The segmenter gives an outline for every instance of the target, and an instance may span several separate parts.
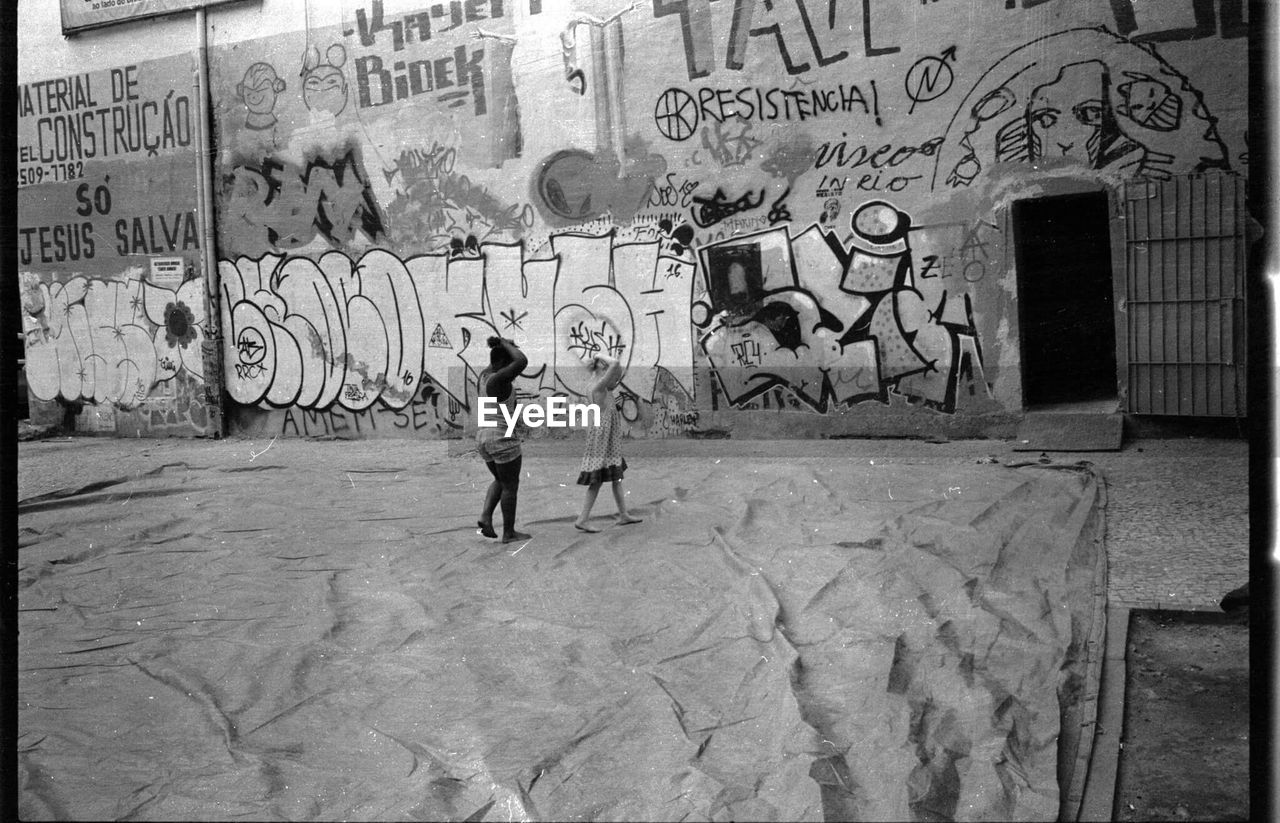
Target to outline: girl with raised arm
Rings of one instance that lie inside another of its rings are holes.
[[[487,489],[482,513],[477,524],[482,535],[492,538],[499,537],[493,528],[493,513],[500,505],[503,518],[502,543],[528,539],[532,536],[515,530],[518,489],[522,462],[522,452],[519,438],[506,435],[505,426],[494,427],[477,427],[477,451],[494,478]],[[493,397],[513,414],[516,410],[516,393],[513,382],[529,364],[526,355],[510,340],[494,336],[487,339],[490,350],[490,366],[481,373],[479,380],[479,396]]]
[[[585,450],[577,483],[587,487],[582,512],[574,524],[577,530],[593,533],[600,530],[589,525],[588,521],[601,485],[607,481],[611,483],[612,492],[617,508],[616,522],[620,525],[638,523],[641,519],[631,515],[627,509],[621,484],[627,465],[621,451],[622,426],[614,392],[622,379],[622,366],[617,360],[607,355],[597,354],[586,364],[590,375],[589,393],[591,401],[600,409],[599,425],[588,428]]]

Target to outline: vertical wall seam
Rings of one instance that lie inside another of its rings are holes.
[[[217,297],[219,293],[218,270],[214,249],[215,243],[212,160],[211,97],[209,88],[208,33],[206,8],[196,8],[197,54],[196,89],[199,109],[198,128],[197,196],[200,215],[200,241],[205,283],[205,351],[202,359],[205,375],[206,401],[210,415],[212,433],[216,438],[226,434],[225,416],[223,412],[223,378],[221,314]]]

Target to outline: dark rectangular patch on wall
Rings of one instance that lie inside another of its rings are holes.
[[[707,252],[708,276],[712,300],[716,311],[728,310],[732,312],[740,312],[759,304],[764,297],[763,276],[760,247],[757,242],[711,247]]]

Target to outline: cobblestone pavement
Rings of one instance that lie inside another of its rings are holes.
[[[1086,455],[1106,477],[1108,494],[1107,533],[1109,605],[1127,608],[1204,609],[1219,610],[1219,601],[1227,592],[1247,582],[1249,559],[1249,496],[1248,443],[1242,440],[1149,440],[1126,446],[1123,452]]]
[[[1216,610],[1223,595],[1248,580],[1248,443],[1242,440],[1199,438],[1131,441],[1120,452],[1054,453],[1047,456],[1057,463],[1090,462],[1105,479],[1107,492],[1108,589],[1110,605],[1128,608]],[[456,447],[441,441],[376,440],[348,441],[294,439],[269,442],[235,438],[223,440],[138,440],[65,437],[19,443],[18,500],[63,489],[77,489],[93,481],[148,471],[167,463],[195,461],[205,465],[250,461],[270,447],[288,453],[290,462],[321,468],[341,458],[384,459],[420,466],[436,462],[446,468],[457,465]],[[993,460],[1006,464],[1037,461],[1038,454],[1012,451],[1013,441],[963,441],[932,443],[922,441],[877,439],[808,441],[692,440],[628,441],[628,460],[641,471],[645,460],[667,457],[716,459],[740,457],[861,459],[929,465],[943,472],[948,463]],[[581,444],[573,441],[540,441],[525,445],[528,456],[577,454]]]

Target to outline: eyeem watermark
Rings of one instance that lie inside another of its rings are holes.
[[[517,403],[514,412],[493,397],[483,396],[478,398],[477,426],[484,428],[495,428],[500,426],[498,409],[506,425],[505,436],[509,437],[513,435],[517,421],[522,421],[527,427],[534,428],[545,426],[549,428],[565,428],[577,426],[600,426],[600,409],[596,403],[568,403],[564,397],[554,396],[547,399],[546,405]]]

